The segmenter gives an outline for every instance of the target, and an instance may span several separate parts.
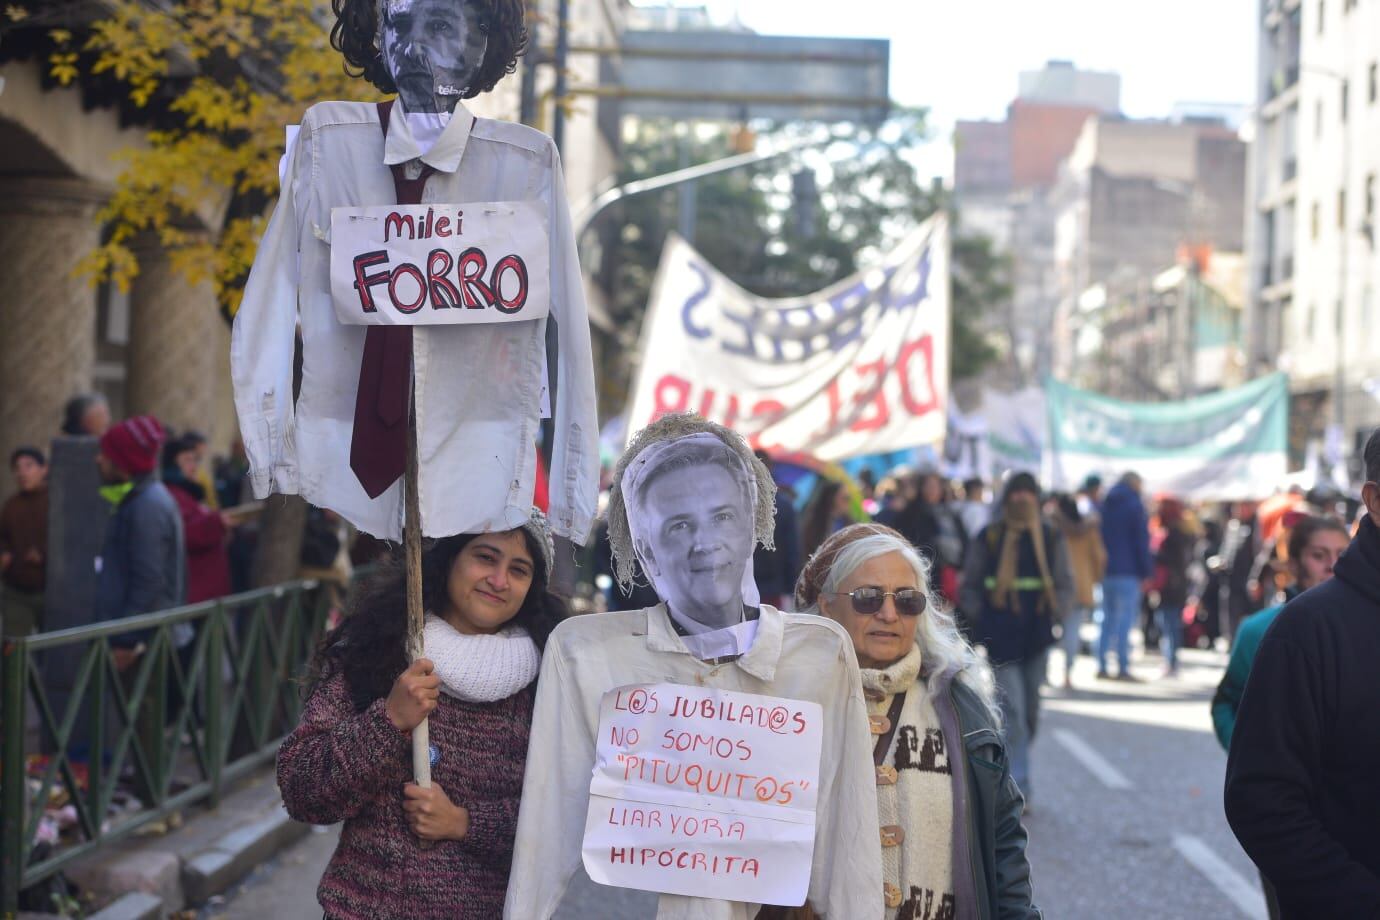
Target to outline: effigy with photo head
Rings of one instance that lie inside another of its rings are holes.
[[[616,578],[626,587],[645,577],[661,601],[652,607],[569,618],[552,633],[544,651],[504,917],[549,918],[579,862],[595,883],[658,892],[658,916],[748,920],[756,917],[881,916],[882,872],[876,845],[877,809],[868,720],[851,641],[840,625],[822,617],[785,612],[760,601],[752,572],[753,548],[772,545],[776,486],[742,436],[693,414],[670,414],[635,434],[615,470],[606,519]]]
[[[588,319],[559,155],[549,136],[527,126],[474,116],[464,105],[514,71],[527,42],[522,0],[335,0],[332,45],[341,51],[347,70],[393,98],[381,102],[323,101],[310,107],[288,138],[280,196],[259,246],[233,330],[231,357],[236,406],[256,498],[289,493],[338,513],[364,533],[403,544],[409,565],[418,564],[422,538],[513,530],[529,520],[540,469],[537,443],[544,419],[551,419],[549,516],[554,533],[583,545],[590,533],[598,498],[598,434]],[[421,656],[420,572],[409,584],[411,654]],[[558,361],[547,366],[547,324],[555,323]],[[416,754],[418,777],[427,773],[424,737]]]

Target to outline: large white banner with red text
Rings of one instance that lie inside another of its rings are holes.
[[[767,299],[754,296],[728,280],[680,237],[668,237],[644,325],[641,366],[628,413],[629,437],[666,412],[693,411],[745,434],[755,448],[806,452],[827,461],[942,442],[945,434],[949,368],[949,227],[942,214],[927,221],[878,265],[818,293],[800,298]]]

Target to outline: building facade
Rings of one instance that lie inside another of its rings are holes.
[[[1380,269],[1375,243],[1377,176],[1380,172],[1380,8],[1357,0],[1264,0],[1261,5],[1257,114],[1250,172],[1251,207],[1247,227],[1250,264],[1248,314],[1250,370],[1254,373],[1289,372],[1299,437],[1321,441],[1329,425],[1342,453],[1351,453],[1380,421],[1380,402],[1369,395],[1380,376],[1380,329],[1374,304]]]
[[[1058,377],[1129,399],[1165,399],[1186,395],[1179,386],[1160,386],[1161,374],[1153,359],[1171,328],[1151,322],[1155,280],[1185,252],[1241,253],[1246,156],[1245,145],[1228,126],[1217,122],[1162,122],[1100,116],[1088,119],[1051,195],[1055,212],[1054,257],[1059,303],[1054,325],[1054,372]],[[1195,381],[1193,389],[1220,385],[1219,381]]]
[[[1016,385],[1037,381],[1052,371],[1053,350],[1050,333],[1058,301],[1053,245],[1055,216],[1050,196],[1059,175],[1060,164],[1072,150],[1087,119],[1119,110],[1120,79],[1116,74],[1079,70],[1068,62],[1052,61],[1041,70],[1020,73],[1020,90],[1002,121],[958,121],[955,130],[954,192],[960,232],[986,234],[1011,260],[1012,296],[1006,310],[989,318],[992,333],[1007,342],[1010,360],[1006,382]]]
[[[229,330],[209,284],[191,284],[173,268],[161,247],[153,239],[136,246],[141,270],[126,293],[111,285],[94,285],[77,272],[82,259],[99,244],[103,230],[97,215],[114,189],[119,167],[115,152],[145,143],[146,129],[113,106],[93,106],[81,87],[52,87],[45,78],[42,57],[11,57],[0,65],[0,179],[6,191],[0,197],[0,248],[16,278],[29,279],[17,293],[0,300],[0,396],[0,454],[6,458],[20,444],[46,448],[61,426],[64,403],[75,394],[96,391],[107,397],[114,417],[151,412],[176,429],[199,428],[220,445],[229,445],[235,426],[229,379]],[[183,228],[192,233],[210,233],[215,201]],[[0,495],[8,494],[13,485],[7,475],[0,482]]]

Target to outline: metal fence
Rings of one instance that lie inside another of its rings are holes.
[[[328,618],[329,594],[315,581],[299,581],[199,604],[106,623],[3,641],[3,736],[0,751],[0,916],[17,911],[20,891],[49,877],[74,859],[196,802],[217,803],[224,785],[273,758],[282,737],[296,725],[302,705],[301,677]],[[76,809],[76,827],[56,846],[38,841],[46,806],[64,799]],[[118,789],[133,792],[143,807],[109,814]],[[131,640],[143,644],[144,651],[121,671],[119,665]],[[32,738],[29,724],[36,709],[40,738]]]

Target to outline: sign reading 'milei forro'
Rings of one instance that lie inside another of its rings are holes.
[[[511,201],[456,204],[390,205],[331,209],[331,293],[338,319],[346,324],[425,325],[515,322],[542,318],[549,314],[550,296],[547,214],[539,202]]]

